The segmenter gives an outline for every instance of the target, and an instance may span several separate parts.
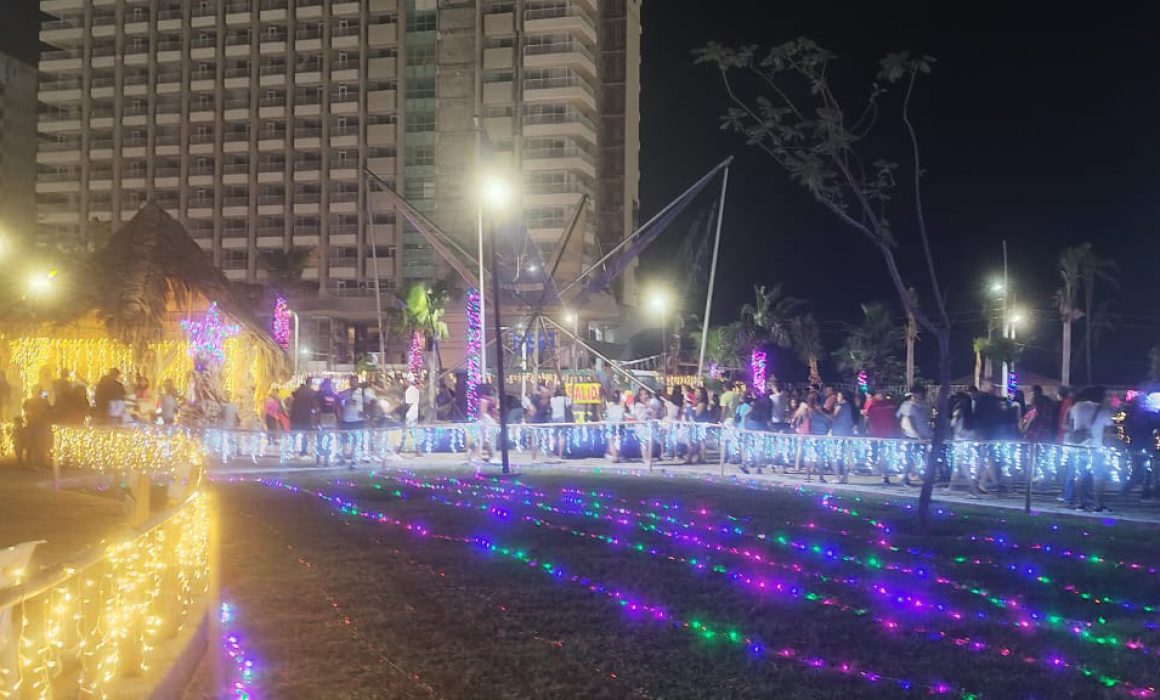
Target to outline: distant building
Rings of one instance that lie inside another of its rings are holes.
[[[36,132],[37,116],[36,69],[32,66],[0,52],[0,231],[3,235],[32,240],[35,228],[36,146]]]
[[[481,116],[493,147],[511,161],[522,178],[522,203],[530,234],[549,258],[582,194],[589,196],[586,229],[562,269],[578,270],[631,231],[637,214],[640,0],[129,0],[101,3],[84,0],[42,0],[41,41],[54,48],[41,54],[38,232],[43,241],[87,241],[133,216],[144,201],[152,199],[180,220],[230,279],[258,284],[268,279],[262,253],[309,245],[318,252],[302,275],[319,294],[294,304],[302,313],[303,333],[319,359],[343,359],[376,349],[373,252],[378,254],[380,283],[388,296],[447,273],[429,244],[402,219],[386,196],[368,189],[363,167],[379,175],[469,251],[475,249],[475,116]]]

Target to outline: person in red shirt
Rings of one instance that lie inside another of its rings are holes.
[[[878,388],[867,400],[863,407],[867,437],[875,438],[898,438],[898,423],[896,417],[896,406],[890,401],[882,390]],[[882,457],[880,452],[876,449],[877,454],[876,459],[882,471],[882,479],[884,484],[890,484],[889,477],[889,466]]]
[[[866,428],[868,437],[887,438],[893,438],[898,436],[898,425],[895,416],[896,408],[881,390],[877,390],[867,401],[863,408],[863,414],[866,420]]]

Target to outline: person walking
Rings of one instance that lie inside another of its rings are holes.
[[[1103,491],[1109,475],[1109,468],[1104,448],[1107,444],[1105,436],[1106,431],[1113,426],[1111,411],[1106,404],[1107,391],[1103,387],[1089,387],[1069,411],[1069,423],[1068,444],[1086,447],[1090,457],[1087,470],[1076,469],[1073,508],[1095,512],[1110,512],[1103,502]],[[1092,502],[1089,506],[1087,487],[1090,478]]]
[[[176,423],[179,407],[178,392],[172,380],[167,378],[163,384],[163,390],[158,402],[162,423],[167,426],[171,426]]]
[[[24,438],[27,460],[25,465],[34,469],[51,466],[52,431],[51,426],[52,419],[51,406],[48,399],[49,393],[38,386],[31,397],[24,402],[23,407],[25,422]]]
[[[933,434],[931,423],[933,415],[933,409],[927,401],[924,388],[917,386],[912,388],[910,393],[899,408],[896,415],[902,432],[905,437],[912,440],[929,441]],[[903,473],[903,485],[912,486],[910,476],[915,467],[913,461],[908,460]]]
[[[99,424],[110,424],[122,422],[125,406],[126,390],[120,379],[121,370],[113,368],[100,379],[95,389],[95,397],[94,416]]]

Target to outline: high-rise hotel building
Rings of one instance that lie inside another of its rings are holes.
[[[261,284],[267,274],[262,251],[309,245],[318,252],[302,277],[319,286],[312,315],[349,323],[374,317],[372,252],[377,253],[381,286],[390,291],[446,272],[431,247],[362,176],[364,167],[379,175],[450,235],[475,249],[473,117],[481,116],[491,143],[522,177],[522,204],[529,232],[545,252],[551,252],[582,195],[588,195],[583,257],[591,261],[633,229],[637,210],[640,30],[640,0],[41,0],[43,51],[39,67],[38,237],[45,243],[88,243],[130,218],[147,199],[155,201],[180,219],[230,279]],[[631,299],[631,285],[618,290]]]

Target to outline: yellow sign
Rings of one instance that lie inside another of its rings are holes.
[[[568,385],[568,392],[571,397],[573,404],[580,405],[597,405],[601,403],[601,385],[598,383],[577,383]]]

